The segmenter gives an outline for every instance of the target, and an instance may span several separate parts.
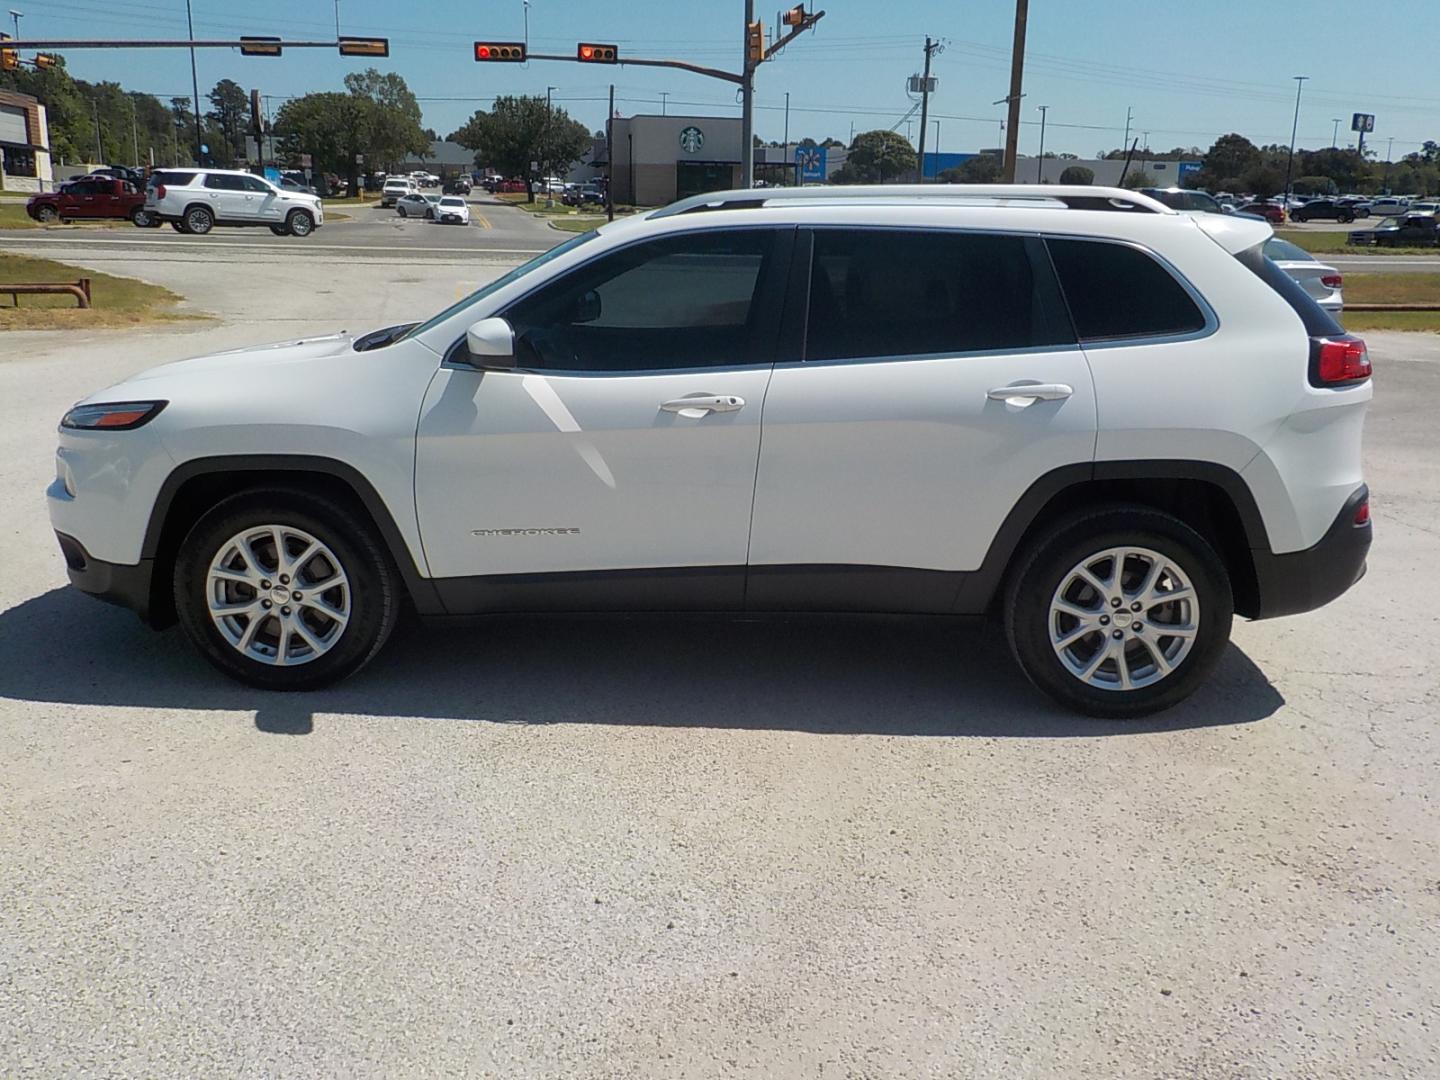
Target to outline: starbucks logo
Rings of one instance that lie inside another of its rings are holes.
[[[684,152],[692,154],[697,152],[703,147],[704,141],[703,132],[696,126],[686,126],[679,134],[679,143]]]

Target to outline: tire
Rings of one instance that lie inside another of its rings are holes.
[[[432,210],[427,210],[425,214],[425,219],[433,221],[435,216],[434,211]]]
[[[60,216],[58,212],[55,208],[48,206],[40,206],[36,212],[36,220],[42,224],[52,224],[60,220]]]
[[[189,234],[189,229],[182,220],[170,221],[171,228],[182,234]]]
[[[151,215],[145,211],[143,207],[136,207],[129,215],[130,222],[137,227],[143,228],[147,228],[151,226],[152,220]]]
[[[272,233],[277,236],[283,236],[288,235],[288,229],[282,225],[272,225],[268,227]]]
[[[1344,213],[1338,216],[1339,223],[1344,224],[1352,223],[1355,219],[1353,214],[1348,213]]]
[[[183,220],[189,233],[197,235],[206,235],[214,226],[214,216],[208,208],[201,206],[194,206],[187,209],[184,214]]]
[[[396,623],[401,599],[398,573],[371,525],[354,511],[325,497],[286,488],[245,492],[222,501],[199,519],[182,543],[173,577],[175,607],[185,634],[210,663],[236,680],[266,690],[307,690],[330,684],[358,670],[379,652]],[[279,529],[293,564],[294,579],[285,582],[279,575],[285,569],[276,558],[275,529]],[[212,616],[211,595],[220,602],[235,604],[234,615]],[[305,585],[334,581],[338,573],[343,583],[307,595]],[[225,582],[210,576],[216,566],[235,574]],[[287,588],[302,595],[302,602],[283,601]],[[248,541],[250,556],[240,554],[239,539]],[[275,662],[283,647],[288,664]],[[342,619],[323,613],[327,610],[346,616]]]
[[[404,218],[408,217],[408,213],[404,207],[397,207],[397,210],[399,217]]]
[[[1223,562],[1203,537],[1174,516],[1145,507],[1120,505],[1085,512],[1060,521],[1019,556],[1005,592],[1004,621],[1012,651],[1029,680],[1062,706],[1090,716],[1111,719],[1135,719],[1172,707],[1191,695],[1205,680],[1227,644],[1234,612],[1230,580]],[[1153,602],[1137,625],[1131,599],[1116,607],[1077,574],[1086,565],[1101,585],[1113,584],[1114,559],[1105,562],[1105,553],[1128,548],[1120,591],[1133,599],[1142,576],[1162,562],[1161,578],[1151,586],[1189,584],[1187,599]],[[1094,628],[1084,633],[1085,622],[1054,607],[1058,600],[1095,615]],[[1196,627],[1194,635],[1167,635],[1157,629],[1166,625]],[[1097,656],[1115,645],[1118,632],[1124,661]],[[1054,642],[1071,636],[1063,660]],[[1076,670],[1094,664],[1089,680]]]
[[[299,237],[307,236],[314,230],[314,219],[309,212],[302,210],[293,210],[286,216],[285,227],[290,234]]]

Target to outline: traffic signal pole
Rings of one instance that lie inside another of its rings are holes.
[[[743,61],[741,89],[742,107],[741,188],[748,189],[753,187],[754,175],[754,63],[752,59],[750,42],[754,17],[754,0],[745,0],[744,28],[742,52]]]

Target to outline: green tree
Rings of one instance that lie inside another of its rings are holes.
[[[916,152],[907,139],[897,133],[885,130],[875,130],[858,134],[852,143],[845,165],[858,176],[861,183],[883,183],[896,178],[915,168]]]
[[[1281,166],[1268,162],[1260,162],[1241,174],[1241,187],[1259,198],[1266,198],[1279,194],[1285,187],[1285,173]]]
[[[945,170],[940,173],[938,179],[945,183],[977,184],[996,183],[1000,181],[1002,169],[1000,159],[991,154],[982,154],[971,158],[955,168]]]
[[[371,105],[367,100],[355,94],[334,92],[320,92],[289,100],[282,105],[274,120],[278,152],[293,163],[302,154],[310,154],[314,170],[339,172],[347,177],[353,192],[358,181],[356,156],[363,153],[368,140]]]
[[[571,119],[563,109],[553,108],[547,111],[545,99],[537,96],[502,96],[496,98],[490,111],[477,110],[461,128],[450,135],[449,139],[474,151],[477,165],[488,166],[509,177],[523,177],[526,181],[530,201],[534,201],[534,164],[540,166],[541,175],[568,169],[591,144],[591,134],[585,126]]]
[[[1321,195],[1332,195],[1337,193],[1337,185],[1329,176],[1308,175],[1296,178],[1292,184],[1292,190],[1298,194]]]
[[[1157,181],[1152,174],[1142,169],[1138,169],[1130,172],[1126,175],[1122,183],[1123,188],[1132,190],[1157,186]]]
[[[248,108],[248,97],[244,89],[237,83],[228,78],[218,81],[207,96],[212,109],[205,115],[219,131],[221,138],[207,141],[217,162],[226,156],[231,161],[244,156],[245,150],[244,138]],[[222,142],[228,149],[228,155],[222,152],[220,146]]]
[[[1198,186],[1211,190],[1223,190],[1220,181],[1225,178],[1243,176],[1249,171],[1258,167],[1262,161],[1261,151],[1250,141],[1239,134],[1232,133],[1220,137],[1204,155],[1202,170],[1197,178]]]
[[[345,75],[344,84],[350,93],[366,102],[367,128],[364,148],[360,152],[366,156],[366,164],[373,168],[381,164],[391,170],[408,157],[421,157],[429,152],[431,139],[422,125],[421,109],[415,96],[401,76],[394,73],[383,73],[372,68]]]
[[[1090,168],[1082,166],[1067,166],[1060,175],[1060,183],[1067,185],[1091,185],[1094,181],[1094,172]]]

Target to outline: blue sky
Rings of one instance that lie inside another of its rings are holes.
[[[1384,156],[1391,137],[1397,158],[1440,136],[1440,67],[1433,47],[1411,49],[1404,27],[1426,28],[1416,41],[1433,39],[1437,0],[1369,0],[1363,5],[1316,0],[1302,4],[1228,0],[1175,4],[1121,0],[1031,0],[1021,152],[1036,152],[1040,104],[1049,105],[1046,149],[1086,155],[1121,144],[1128,106],[1135,110],[1132,130],[1156,150],[1182,145],[1208,146],[1218,134],[1237,130],[1258,143],[1289,142],[1297,75],[1307,75],[1298,142],[1306,146],[1329,145],[1337,117],[1343,146],[1353,111],[1376,113],[1375,133],[1366,140]],[[757,133],[770,140],[783,136],[785,93],[790,93],[789,135],[848,139],[850,132],[895,125],[909,108],[904,79],[919,68],[926,33],[947,42],[933,67],[940,84],[932,103],[943,151],[958,151],[998,145],[1002,108],[991,104],[1007,92],[1012,0],[831,0],[817,28],[761,68],[757,80]],[[402,74],[421,100],[427,125],[446,135],[497,94],[554,92],[554,99],[591,128],[603,125],[607,84],[614,78],[620,114],[660,112],[662,92],[670,112],[738,116],[733,86],[681,72],[540,62],[521,66],[476,64],[470,57],[475,38],[521,39],[524,23],[524,0],[340,0],[342,31],[391,38],[391,58],[376,65]],[[733,69],[739,62],[743,4],[735,0],[530,0],[529,29],[531,52],[572,53],[577,39],[619,43],[623,55],[675,57]],[[22,37],[185,37],[185,0],[9,0],[23,14]],[[367,65],[320,50],[293,51],[278,59],[244,58],[227,50],[199,52],[201,93],[223,76],[276,97],[339,88],[344,73]],[[196,37],[274,34],[295,38],[334,35],[334,0],[193,0]],[[191,79],[185,51],[73,51],[66,56],[72,73],[166,96],[188,93]],[[758,0],[757,10],[772,26],[779,3]]]

